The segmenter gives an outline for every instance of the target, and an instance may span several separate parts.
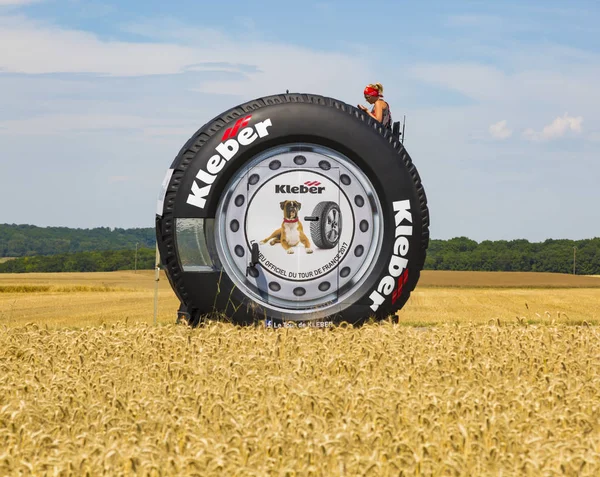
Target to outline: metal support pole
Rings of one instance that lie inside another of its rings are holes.
[[[405,135],[405,114],[403,117],[402,135],[401,143],[403,144],[404,143]]]
[[[160,257],[159,253],[158,244],[156,244],[155,267],[155,278],[154,301],[154,325],[158,324],[157,323],[158,299],[158,285],[160,277]]]

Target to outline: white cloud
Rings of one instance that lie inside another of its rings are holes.
[[[175,22],[168,22],[170,33],[165,33],[164,25],[143,24],[129,26],[128,31],[145,34],[163,35],[160,42],[134,42],[105,40],[89,32],[60,28],[50,24],[35,22],[27,18],[12,16],[0,17],[0,44],[13,46],[0,50],[0,67],[6,72],[32,74],[55,73],[87,73],[109,76],[130,76],[181,74],[208,64],[216,65],[210,69],[228,70],[238,74],[238,78],[224,84],[211,82],[196,85],[197,89],[203,91],[254,96],[288,88],[292,91],[300,89],[331,93],[348,85],[347,77],[369,74],[369,59],[350,54],[322,52],[303,47],[257,40],[248,41],[247,37],[236,38],[227,36],[221,32],[179,25]],[[363,83],[353,86],[353,96],[359,96]]]
[[[13,46],[0,50],[0,64],[5,72],[34,74],[51,73],[93,73],[112,76],[126,76],[179,73],[185,65],[199,62],[192,48],[177,45],[144,43],[132,43],[117,41],[102,41],[96,35],[82,31],[62,29],[54,26],[31,21],[20,17],[0,17],[0,44]]]
[[[533,21],[526,17],[515,15],[510,15],[507,11],[500,15],[473,13],[449,15],[444,24],[449,27],[455,27],[461,30],[463,37],[473,32],[485,32],[487,40],[496,35],[500,34],[505,35],[508,33],[541,31],[548,28],[548,25],[541,26],[539,22]]]
[[[578,51],[570,52],[561,48],[561,61],[551,66],[538,63],[537,56],[554,57],[551,51],[541,51],[537,55],[526,48],[506,59],[506,69],[474,63],[419,64],[407,69],[416,80],[430,84],[444,90],[456,91],[468,99],[467,103],[474,107],[469,109],[464,105],[457,106],[454,113],[465,124],[462,135],[472,138],[495,133],[487,126],[498,121],[498,116],[508,119],[514,136],[517,132],[532,143],[579,134],[583,141],[593,141],[593,136],[580,134],[584,118],[587,131],[600,131],[600,119],[597,115],[600,105],[600,97],[597,93],[597,79],[600,75],[600,55]],[[575,116],[566,115],[556,118],[556,111],[577,111]],[[523,148],[523,143],[515,147]],[[513,56],[519,56],[516,61]]]
[[[317,11],[319,11],[323,13],[331,13],[335,11],[335,5],[330,2],[322,1],[320,2],[316,2],[314,6]]]
[[[135,129],[147,134],[157,135],[166,133],[173,134],[168,130],[173,128],[172,118],[167,119],[146,117],[139,115],[122,113],[109,115],[100,113],[86,114],[75,114],[54,113],[50,114],[41,114],[35,117],[31,118],[0,121],[0,134],[21,135],[31,135],[32,131],[37,135],[73,134],[81,132],[94,132],[123,129]]]
[[[512,135],[512,130],[507,127],[507,120],[502,120],[489,126],[489,131],[492,136],[497,139],[506,139]]]
[[[566,136],[564,135],[570,131],[581,134],[583,118],[582,116],[574,117],[568,115],[566,112],[562,117],[558,117],[551,123],[547,125],[539,132],[536,131],[531,128],[526,129],[523,133],[524,137],[533,141],[539,141],[555,139]]]
[[[491,15],[473,14],[458,14],[456,15],[451,15],[447,18],[446,23],[447,26],[463,28],[466,27],[483,27],[488,28],[492,26],[497,27],[505,23],[501,17]]]
[[[17,6],[29,4],[33,3],[37,3],[44,0],[0,0],[0,7],[5,6]]]
[[[110,176],[109,178],[109,182],[113,183],[116,182],[125,182],[130,180],[130,177],[126,176]]]
[[[456,91],[476,101],[518,105],[538,103],[543,106],[549,103],[562,104],[575,101],[579,104],[589,105],[590,101],[598,102],[597,87],[597,78],[600,74],[600,56],[581,53],[580,58],[574,53],[569,57],[586,63],[570,66],[569,71],[563,71],[555,65],[551,68],[547,65],[534,66],[538,56],[555,56],[557,52],[553,49],[542,53],[526,52],[513,53],[517,67],[511,67],[514,73],[507,73],[500,68],[474,63],[448,63],[418,64],[408,69],[409,74],[417,80]]]
[[[409,74],[418,80],[444,87],[457,91],[471,98],[483,101],[492,100],[496,100],[501,92],[506,86],[506,77],[496,68],[485,66],[475,63],[457,63],[453,64],[422,64],[416,65],[408,69]]]
[[[144,78],[162,78],[162,83],[144,87],[145,101],[154,103],[156,109],[174,107],[161,98],[167,95],[190,96],[189,102],[198,101],[201,96],[194,93],[207,93],[214,97],[211,103],[219,103],[218,97],[228,98],[220,110],[226,110],[232,103],[286,91],[304,92],[360,99],[366,78],[372,77],[371,59],[358,54],[315,51],[309,48],[254,39],[249,42],[247,36],[231,37],[217,30],[194,28],[169,20],[161,23],[142,23],[127,26],[127,31],[145,36],[150,40],[142,42],[108,40],[86,31],[67,29],[21,16],[0,15],[0,45],[12,45],[12,48],[0,48],[0,68],[3,72],[25,75],[12,81],[6,74],[4,80],[12,83],[13,93],[0,100],[0,111],[4,112],[5,120],[0,119],[0,134],[28,135],[32,130],[48,135],[116,129],[141,131],[144,135],[178,136],[189,130],[189,117],[178,119],[177,115],[146,116],[133,108],[133,102],[127,99],[125,103],[107,102],[94,97],[94,85],[119,80],[141,83]],[[47,91],[51,87],[55,89],[43,99],[44,113],[10,115],[8,107],[18,108],[13,99],[16,92],[26,101],[39,90]],[[76,102],[83,106],[77,111],[66,111],[58,103],[71,105]],[[207,118],[194,117],[199,122],[212,116],[213,112],[203,107]],[[122,82],[106,94],[111,95],[121,87]],[[54,74],[53,79],[37,75]],[[158,88],[172,88],[163,94]],[[87,88],[91,89],[89,95],[82,92]],[[50,110],[49,103],[57,106]]]

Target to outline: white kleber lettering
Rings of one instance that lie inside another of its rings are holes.
[[[396,228],[395,235],[396,237],[404,235],[412,235],[412,225],[407,226],[405,225],[401,225]]]
[[[207,184],[212,184],[217,176],[213,175],[212,175],[201,169],[200,168],[195,178]]]
[[[395,282],[393,278],[389,276],[386,276],[381,280],[377,289],[378,292],[383,294],[385,295],[389,295],[393,289]]]
[[[397,278],[405,269],[409,261],[404,258],[393,255],[389,263],[388,272],[391,277]]]
[[[269,134],[268,133],[267,128],[268,126],[272,126],[271,119],[267,119],[261,122],[260,122],[255,125],[256,131],[257,131],[260,138],[264,137]]]
[[[369,297],[373,302],[373,304],[369,307],[374,311],[376,311],[381,304],[383,304],[385,298],[378,292],[377,291],[373,291]]]
[[[210,174],[215,175],[223,168],[226,163],[218,154],[212,156],[209,160],[207,164],[206,169]]]
[[[257,135],[251,127],[247,127],[240,131],[238,138],[238,140],[240,144],[245,146],[250,144],[256,140],[258,136]]]
[[[386,297],[393,293],[396,283],[396,278],[400,276],[408,266],[409,261],[404,257],[408,254],[410,246],[410,241],[408,237],[413,235],[413,218],[410,209],[410,200],[403,200],[393,202],[395,226],[395,240],[393,248],[393,253],[388,265],[388,275],[384,276],[379,282],[375,290],[371,293],[370,298],[373,303],[369,307],[375,312],[384,302]],[[407,221],[412,225],[403,225],[403,221]]]
[[[401,236],[396,239],[394,246],[394,251],[397,255],[404,256],[407,254],[409,247],[409,242],[407,238],[403,236]]]
[[[191,194],[189,194],[186,202],[191,205],[201,208],[205,207],[206,201],[206,197],[207,197],[211,187],[210,185],[204,186],[206,187],[199,188],[195,180],[192,185],[192,189]]]
[[[205,207],[208,195],[212,185],[215,181],[219,172],[223,169],[227,161],[231,160],[239,151],[240,146],[247,146],[259,138],[266,137],[269,133],[267,128],[273,125],[270,118],[258,123],[254,127],[245,127],[238,134],[236,138],[231,138],[230,133],[235,134],[238,126],[227,129],[223,138],[228,137],[226,141],[220,143],[215,149],[218,154],[213,155],[208,161],[206,166],[206,170],[199,170],[196,176],[196,179],[207,185],[202,188],[194,181],[186,202],[201,209]],[[240,124],[244,127],[247,124],[251,116],[249,116]]]
[[[410,212],[410,200],[404,200],[402,201],[398,201],[394,202],[393,206],[393,210],[396,212],[395,217],[395,225],[397,226],[401,224],[403,220],[407,220],[412,224],[412,216]]]
[[[228,161],[238,152],[239,148],[239,144],[236,139],[230,139],[220,144],[216,147],[216,151],[227,161]]]

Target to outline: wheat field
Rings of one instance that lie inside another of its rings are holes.
[[[600,476],[600,335],[597,327],[600,280],[575,284],[581,277],[513,276],[488,275],[426,273],[399,317],[399,323],[325,329],[267,329],[216,323],[195,329],[173,324],[177,302],[163,274],[159,283],[159,326],[152,325],[154,272],[0,275],[0,475],[59,475],[336,476]]]
[[[401,323],[407,325],[431,325],[454,322],[483,324],[499,320],[506,322],[524,320],[530,323],[583,323],[596,324],[600,319],[600,278],[555,274],[493,272],[452,272],[424,271],[417,287],[406,306],[398,314]],[[136,272],[62,273],[0,274],[0,322],[10,326],[33,322],[54,328],[67,327],[94,326],[122,321],[152,323],[154,316],[154,272],[145,270]],[[166,324],[174,322],[178,301],[162,271],[158,283],[158,323]]]
[[[48,330],[36,324],[3,328],[0,337],[0,397],[0,472],[4,475],[249,475],[349,475],[592,476],[600,473],[600,374],[600,337],[596,328],[587,326],[445,325],[423,329],[387,324],[325,330],[287,330],[239,329],[220,323],[196,330],[174,325],[120,324],[73,330]]]

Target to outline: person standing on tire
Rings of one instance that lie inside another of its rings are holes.
[[[374,105],[372,111],[370,111],[362,105],[358,105],[359,108],[381,123],[387,128],[392,128],[392,123],[391,112],[388,103],[382,99],[383,97],[383,86],[379,83],[367,85],[364,90],[364,97],[367,102]]]

